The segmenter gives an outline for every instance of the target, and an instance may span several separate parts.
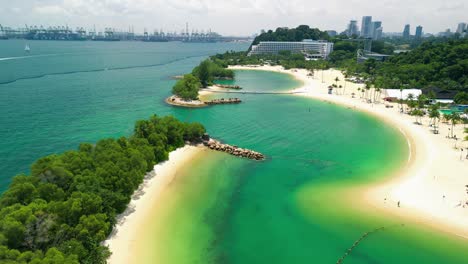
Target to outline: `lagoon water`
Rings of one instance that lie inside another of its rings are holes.
[[[165,194],[164,204],[154,204],[155,215],[148,217],[146,225],[136,232],[142,233],[134,256],[139,263],[171,263],[175,264],[208,263],[335,263],[363,233],[385,225],[386,230],[375,233],[359,245],[343,262],[352,264],[379,263],[468,263],[467,241],[435,231],[420,224],[381,213],[358,199],[360,187],[386,179],[407,160],[407,144],[399,131],[370,116],[331,104],[291,95],[267,95],[235,94],[245,102],[239,105],[225,105],[199,109],[188,109],[169,106],[163,102],[174,82],[170,76],[188,72],[203,58],[218,51],[247,49],[245,44],[140,43],[136,42],[109,43],[89,42],[30,42],[32,57],[0,60],[0,128],[0,168],[1,190],[5,189],[13,174],[28,172],[29,163],[41,156],[74,148],[82,141],[93,142],[100,138],[130,134],[134,122],[155,113],[162,115],[171,114],[182,120],[202,122],[212,136],[228,143],[260,151],[268,156],[267,161],[257,162],[209,151],[198,156],[177,173],[176,179]],[[271,72],[237,71],[235,83],[250,91],[281,91],[300,86],[299,82],[286,75]],[[23,57],[23,41],[0,41],[0,58]]]

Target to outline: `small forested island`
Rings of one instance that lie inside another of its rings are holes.
[[[59,263],[70,264],[87,263],[91,264],[104,263],[110,254],[109,249],[101,244],[109,235],[116,222],[116,216],[125,210],[134,192],[142,182],[146,173],[152,170],[154,165],[168,159],[168,153],[190,142],[200,142],[205,129],[200,123],[184,123],[171,116],[161,117],[154,115],[150,119],[137,121],[132,136],[115,139],[102,139],[95,144],[83,143],[77,149],[40,158],[31,167],[31,175],[19,175],[14,177],[10,186],[0,199],[0,255],[1,263]]]
[[[191,107],[202,107],[213,104],[218,104],[215,102],[202,102],[199,98],[199,92],[201,88],[206,88],[214,84],[214,80],[219,80],[234,79],[234,71],[227,69],[228,64],[221,60],[212,57],[203,61],[191,71],[192,73],[184,75],[181,79],[177,81],[172,90],[173,96],[166,99],[167,103],[178,106]]]

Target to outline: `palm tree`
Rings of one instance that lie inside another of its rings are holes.
[[[414,95],[411,93],[409,93],[407,97],[407,103],[410,108],[410,111],[411,113],[416,105],[416,102],[414,100]]]
[[[446,113],[442,115],[442,122],[444,123],[448,123],[450,120],[450,114],[446,114]]]
[[[400,103],[400,112],[403,113],[403,88],[404,87],[400,86],[400,100],[398,100]]]
[[[372,83],[371,85],[370,81],[366,81],[365,85],[366,97],[365,95],[366,101],[368,101],[369,91],[371,89]]]
[[[381,88],[375,88],[374,91],[374,101],[378,101],[376,102],[380,101],[381,95]],[[377,95],[378,93],[378,97]]]
[[[338,76],[333,80],[335,80],[335,84],[337,88],[338,86],[338,81],[340,81],[338,77]]]
[[[451,122],[451,138],[454,138],[454,126],[459,122],[461,118],[459,114],[455,112],[453,112],[449,115],[449,119]]]
[[[440,113],[438,109],[438,105],[434,105],[429,113],[429,117],[431,118],[432,122],[433,130],[435,134],[438,133],[438,125],[436,124],[436,120],[440,120]]]
[[[415,109],[413,110],[412,110],[410,114],[416,118],[415,123],[421,125],[422,123],[422,118],[424,115],[424,111],[420,109]]]
[[[425,107],[425,103],[426,103],[428,99],[424,94],[420,94],[417,98],[418,103],[418,107],[420,108],[424,108]]]
[[[347,72],[345,72],[344,75],[345,81],[344,79],[344,84],[343,93],[345,94],[346,85],[347,81],[346,80],[349,76]]]

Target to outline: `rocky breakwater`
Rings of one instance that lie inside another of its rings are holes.
[[[264,160],[265,156],[262,154],[258,152],[256,152],[252,150],[240,148],[236,146],[232,146],[227,144],[224,144],[214,139],[204,140],[204,145],[213,150],[225,152],[235,156],[247,158],[254,160]]]
[[[243,102],[238,98],[232,98],[224,99],[226,98],[222,98],[220,99],[216,99],[204,102],[204,103],[208,105],[225,104],[237,104]]]
[[[239,90],[242,89],[240,86],[236,85],[228,85],[216,84],[216,86],[220,88],[231,89],[235,89]]]

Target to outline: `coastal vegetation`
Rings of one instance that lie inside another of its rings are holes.
[[[285,69],[300,68],[311,70],[323,70],[331,67],[340,69],[345,72],[345,76],[357,76],[372,83],[375,87],[400,89],[415,88],[425,89],[427,94],[434,90],[443,91],[448,91],[454,94],[462,93],[456,97],[456,103],[463,104],[467,103],[468,81],[468,39],[434,39],[421,42],[412,51],[394,54],[395,47],[392,43],[377,41],[372,41],[372,51],[377,53],[391,55],[386,61],[380,62],[373,59],[369,59],[363,62],[357,62],[356,57],[357,50],[363,48],[363,40],[340,35],[332,38],[325,32],[305,26],[300,26],[293,29],[279,28],[275,31],[270,30],[261,34],[253,40],[253,46],[261,41],[300,41],[307,38],[328,40],[334,42],[334,49],[327,60],[306,60],[302,54],[295,54],[288,51],[282,51],[277,54],[247,56],[247,52],[229,52],[212,56],[211,59],[217,61],[223,65],[282,65]]]
[[[103,139],[94,144],[84,143],[77,149],[40,158],[31,167],[31,175],[16,175],[7,191],[0,197],[0,263],[105,263],[110,252],[102,243],[109,235],[116,222],[116,216],[125,210],[133,193],[142,182],[146,173],[152,170],[154,165],[168,159],[168,153],[190,142],[198,142],[206,131],[200,123],[184,123],[171,116],[161,117],[154,115],[150,119],[137,121],[132,136],[115,139]]]
[[[191,74],[185,74],[182,79],[177,81],[172,90],[173,94],[185,100],[194,100],[198,99],[198,93],[201,86],[202,85],[199,78]]]
[[[468,92],[468,77],[465,72],[468,72],[468,39],[463,40],[453,40],[442,43],[437,43],[425,42],[417,48],[409,52],[397,54],[390,57],[386,62],[377,62],[373,60],[368,60],[363,63],[350,62],[346,64],[345,69],[348,74],[356,75],[361,75],[372,80],[381,87],[392,88],[414,88],[429,89],[435,87],[445,90],[451,90],[459,92]]]
[[[192,74],[197,77],[198,77],[201,82],[203,88],[213,84],[213,80],[224,79],[234,79],[234,71],[227,69],[227,64],[224,64],[222,61],[213,59],[207,59],[203,61],[198,66],[193,69]]]
[[[205,88],[213,84],[214,80],[225,79],[234,79],[234,71],[227,69],[228,64],[226,64],[222,61],[218,59],[207,59],[202,61],[199,65],[192,70],[192,73],[184,75],[182,79],[178,80],[174,86],[173,85],[172,93],[177,96],[185,100],[198,100],[198,93],[200,88]]]
[[[305,39],[322,40],[329,40],[330,38],[327,32],[319,30],[318,28],[311,28],[306,25],[301,25],[296,28],[288,29],[290,28],[280,27],[275,30],[262,31],[261,34],[256,37],[251,45],[257,45],[261,41],[301,41]]]

